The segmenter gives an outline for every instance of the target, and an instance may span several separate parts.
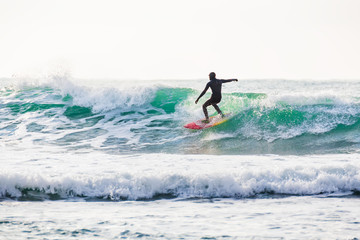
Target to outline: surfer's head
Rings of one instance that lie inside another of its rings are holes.
[[[212,71],[209,75],[209,79],[211,80],[216,78],[216,74],[213,72]]]

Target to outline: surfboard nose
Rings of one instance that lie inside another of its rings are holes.
[[[191,123],[189,123],[183,126],[186,128],[191,129],[203,129],[194,122]]]

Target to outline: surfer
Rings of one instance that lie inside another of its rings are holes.
[[[206,93],[209,88],[210,87],[212,91],[212,95],[211,96],[203,105],[203,111],[206,119],[203,121],[207,123],[209,122],[209,118],[207,108],[208,106],[212,105],[221,116],[224,117],[224,115],[221,111],[217,104],[221,101],[222,96],[221,93],[222,83],[225,83],[234,81],[238,81],[238,79],[232,79],[224,80],[216,79],[216,75],[213,71],[209,75],[210,80],[207,84],[205,88],[195,102],[195,104],[197,104],[200,98]]]

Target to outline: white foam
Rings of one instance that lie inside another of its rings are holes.
[[[12,197],[17,197],[21,196],[20,189],[37,189],[46,193],[55,193],[69,197],[73,195],[77,196],[96,197],[108,197],[112,199],[119,199],[124,198],[134,200],[144,198],[152,198],[158,194],[171,194],[175,196],[188,198],[191,197],[203,197],[207,198],[220,197],[247,197],[266,192],[281,194],[310,195],[315,194],[339,192],[347,192],[355,190],[360,190],[360,176],[357,168],[355,173],[335,174],[328,170],[324,169],[305,169],[297,170],[292,168],[273,171],[247,171],[228,173],[215,172],[206,174],[162,173],[154,175],[150,174],[138,175],[130,174],[126,172],[109,176],[81,176],[67,175],[59,177],[44,176],[37,174],[29,174],[23,175],[16,173],[0,173],[0,180],[1,183],[0,192],[2,196],[9,195]],[[353,170],[354,166],[347,166]]]
[[[200,140],[205,141],[210,141],[222,139],[231,138],[235,137],[235,135],[233,134],[217,133],[210,133],[205,136],[205,137]]]
[[[28,155],[26,162],[21,160],[22,156],[17,160],[5,161],[4,167],[0,172],[0,196],[20,197],[22,189],[28,189],[39,190],[49,194],[56,193],[67,198],[75,196],[102,197],[114,199],[128,199],[133,200],[145,198],[152,198],[160,194],[170,194],[180,198],[203,197],[207,198],[222,197],[248,197],[263,193],[306,195],[329,193],[346,193],[360,190],[360,167],[354,156],[339,155],[318,157],[288,157],[268,156],[215,156],[171,155],[155,154],[145,155],[113,156],[92,153],[92,154],[74,156],[69,154],[61,155],[51,154],[55,159],[41,159],[41,155],[31,161]],[[326,161],[327,166],[323,166]]]

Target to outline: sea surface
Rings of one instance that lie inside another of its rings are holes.
[[[201,105],[211,96],[208,92],[196,105],[194,102],[207,83],[207,79],[137,81],[95,79],[91,80],[75,79],[62,74],[35,79],[0,79],[0,239],[360,239],[360,81],[340,80],[318,80],[246,79],[224,84],[222,101],[219,105],[223,112],[232,114],[232,118],[221,125],[201,131],[185,129],[182,125],[203,118]],[[215,114],[215,110],[209,106],[209,114]]]

